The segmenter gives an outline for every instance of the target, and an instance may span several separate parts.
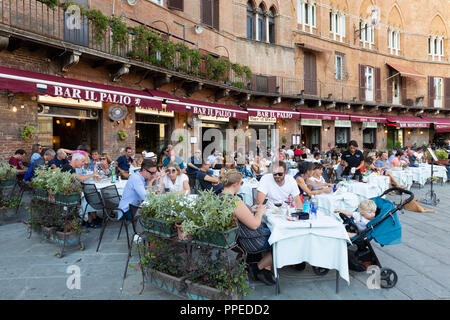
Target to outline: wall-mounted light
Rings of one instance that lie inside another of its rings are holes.
[[[68,127],[72,126],[71,125],[71,122],[67,122],[66,125]]]
[[[56,120],[56,123],[59,124],[60,124],[60,120]]]
[[[424,134],[423,133],[423,131],[420,131],[420,135]]]
[[[17,110],[16,106],[13,106],[12,110],[13,112],[17,112]]]
[[[132,124],[133,124],[133,120],[131,118],[129,123]]]
[[[387,133],[388,131],[389,130],[384,130],[384,133]]]

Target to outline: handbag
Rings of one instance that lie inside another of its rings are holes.
[[[264,228],[264,224],[261,224],[256,230],[252,230],[238,220],[239,232],[238,241],[241,247],[247,252],[253,253],[260,252],[260,250],[264,245],[267,235],[269,235]]]

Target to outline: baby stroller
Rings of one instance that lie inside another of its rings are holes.
[[[401,225],[397,216],[397,211],[403,210],[403,207],[414,199],[413,193],[404,189],[394,187],[387,190],[378,197],[369,199],[376,203],[377,209],[375,218],[370,221],[365,230],[358,232],[357,228],[352,219],[346,216],[341,213],[340,215],[343,220],[348,232],[355,232],[358,234],[350,239],[355,246],[349,246],[348,254],[349,258],[349,269],[357,271],[366,271],[365,265],[377,265],[380,269],[380,286],[383,288],[390,288],[394,287],[398,279],[396,272],[388,268],[383,268],[376,255],[370,243],[372,239],[382,246],[398,244],[401,242]],[[410,197],[405,201],[395,206],[392,202],[382,197],[389,193],[394,191],[400,194],[405,193]],[[356,246],[357,250],[350,250]]]

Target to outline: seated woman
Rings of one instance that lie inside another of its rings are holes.
[[[238,204],[234,211],[234,213],[239,222],[241,228],[248,229],[260,232],[261,236],[265,236],[264,244],[256,251],[262,251],[262,259],[257,263],[250,264],[249,268],[251,276],[256,280],[259,280],[268,285],[274,285],[275,283],[272,273],[265,268],[272,266],[272,258],[270,246],[268,240],[270,232],[266,225],[262,223],[262,217],[267,209],[267,205],[254,206],[251,211],[243,201],[239,198]],[[224,188],[222,194],[235,196],[238,193],[242,183],[243,175],[236,170],[229,170],[228,172],[220,176],[220,181]]]
[[[262,175],[264,172],[265,166],[261,160],[260,156],[259,157],[258,155],[254,157],[253,165],[252,163],[251,167],[252,171],[255,175]]]
[[[100,157],[99,159],[100,161],[97,166],[99,174],[102,179],[110,177],[113,169],[114,169],[114,165],[112,160],[107,153],[103,153]]]
[[[323,177],[323,165],[319,163],[313,163],[313,171],[311,176],[307,179],[306,183],[309,188],[310,186],[313,191],[322,189],[328,187],[334,187],[334,185],[332,184],[326,183],[325,179]]]
[[[304,195],[310,196],[325,193],[330,193],[332,192],[332,188],[328,187],[321,189],[315,190],[311,190],[307,185],[305,181],[309,179],[312,175],[313,173],[314,165],[313,163],[304,161],[305,162],[300,162],[298,166],[298,172],[294,177],[298,185],[300,192],[301,195],[306,194]]]
[[[176,162],[172,162],[161,172],[160,181],[160,190],[164,190],[167,192],[173,192],[180,193],[189,194],[190,192],[189,180],[186,174],[182,173],[180,168]]]

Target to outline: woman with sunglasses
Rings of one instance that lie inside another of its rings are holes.
[[[114,164],[112,164],[112,160],[107,153],[102,153],[102,155],[101,155],[96,163],[97,167],[97,170],[102,180],[103,179],[108,178],[111,174]]]
[[[304,161],[299,163],[298,168],[298,173],[294,176],[295,182],[296,180],[301,195],[305,195],[310,196],[318,194],[327,193],[331,193],[333,189],[328,187],[321,189],[315,190],[311,190],[308,186],[306,182],[309,178],[313,176],[314,170],[314,163]]]
[[[190,193],[189,179],[187,175],[181,172],[181,170],[177,163],[171,162],[161,173],[160,186],[160,190],[164,190],[167,192],[172,192],[188,194]]]

